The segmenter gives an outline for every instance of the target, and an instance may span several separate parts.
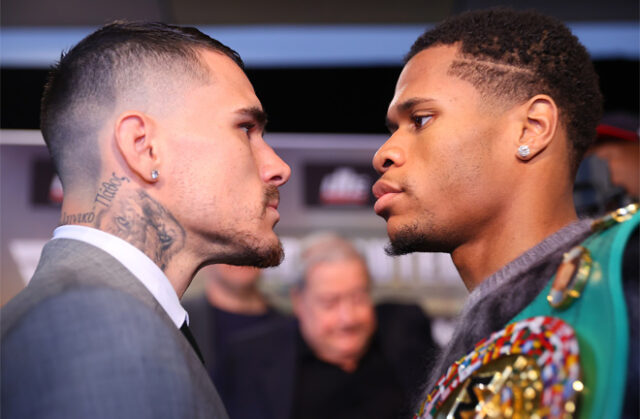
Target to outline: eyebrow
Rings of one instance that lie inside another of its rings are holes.
[[[267,115],[265,111],[259,107],[255,106],[254,107],[244,108],[237,110],[236,113],[237,114],[244,117],[247,117],[253,120],[253,121],[260,130],[264,130],[265,127],[268,121]]]
[[[406,100],[394,106],[400,113],[406,113],[414,107],[418,105],[435,101],[434,99],[428,98],[423,98],[415,97]],[[398,124],[392,121],[387,117],[385,119],[385,124],[391,133],[398,129]]]
[[[429,98],[411,98],[395,106],[400,112],[406,112],[415,106],[418,105],[425,103],[433,102],[436,100]]]

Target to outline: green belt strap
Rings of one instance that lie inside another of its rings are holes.
[[[572,326],[578,338],[583,382],[585,386],[580,400],[578,413],[580,418],[615,418],[621,415],[625,391],[629,337],[627,311],[622,286],[622,265],[625,246],[632,232],[640,223],[640,211],[630,219],[594,233],[581,244],[589,251],[593,262],[587,282],[579,298],[565,309],[555,309],[548,303],[547,298],[555,275],[535,300],[509,323],[541,315],[559,318]]]

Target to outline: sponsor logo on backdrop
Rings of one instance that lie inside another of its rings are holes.
[[[371,191],[372,184],[377,177],[375,172],[369,163],[342,163],[329,164],[325,163],[306,163],[304,168],[305,176],[305,204],[310,207],[357,209],[365,209],[370,210],[374,200]]]
[[[324,204],[335,205],[366,205],[368,198],[370,187],[370,181],[369,176],[357,173],[355,170],[349,167],[338,167],[335,171],[324,176],[320,186],[320,202]]]

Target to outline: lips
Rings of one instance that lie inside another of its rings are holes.
[[[278,208],[280,195],[279,197],[279,190],[274,185],[269,185],[265,192],[264,197],[264,201],[263,203],[265,208],[272,208],[276,211]]]
[[[400,188],[379,179],[373,186],[372,191],[377,200],[374,206],[374,210],[378,215],[382,215],[386,211],[390,205],[390,201],[402,191]]]
[[[280,219],[280,215],[278,211],[279,200],[270,200],[272,201],[268,201],[267,205],[266,205],[263,213],[263,217],[271,208],[271,214],[275,216],[275,218],[273,226],[278,223]]]

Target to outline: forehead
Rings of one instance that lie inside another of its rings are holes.
[[[472,85],[456,76],[449,74],[450,66],[458,57],[458,47],[454,45],[438,45],[426,49],[417,54],[405,65],[397,83],[394,97],[389,107],[389,111],[395,111],[397,106],[402,104],[409,100],[421,98],[448,100],[458,100],[476,90]]]
[[[319,263],[310,269],[305,277],[306,289],[312,290],[313,292],[338,294],[350,292],[355,289],[366,287],[368,284],[368,277],[366,268],[363,262],[357,259],[342,260],[330,261]]]

